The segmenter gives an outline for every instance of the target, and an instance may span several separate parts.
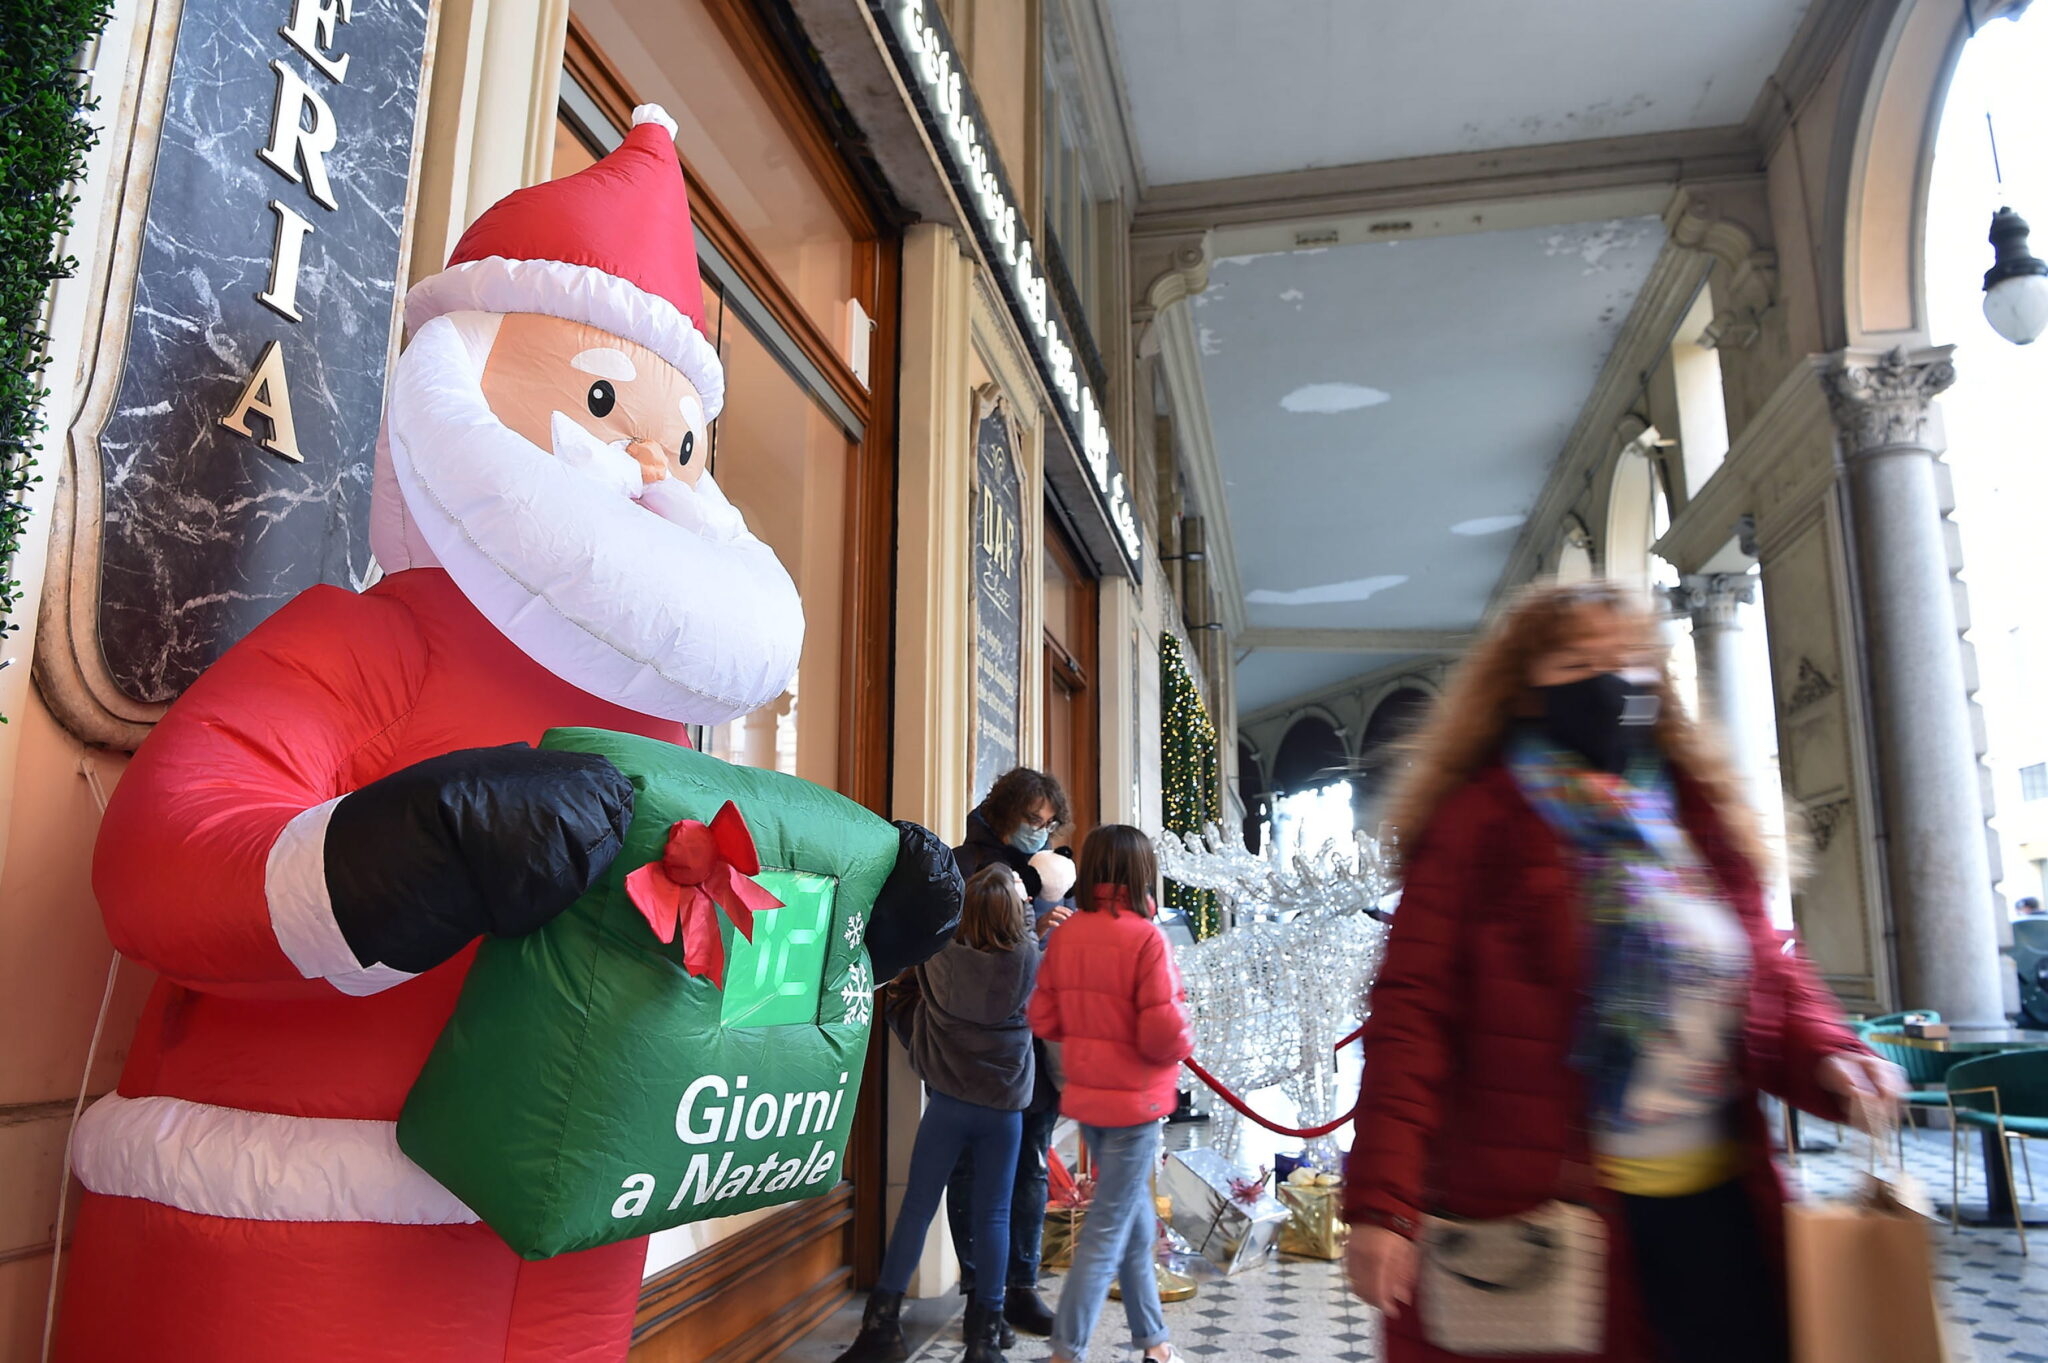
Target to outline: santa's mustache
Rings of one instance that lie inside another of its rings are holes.
[[[694,486],[673,474],[650,484],[644,481],[642,464],[629,452],[629,440],[603,441],[569,415],[558,410],[551,413],[551,436],[554,456],[566,466],[638,503],[671,523],[716,541],[729,541],[747,533],[743,514],[729,503],[708,471],[700,473]]]

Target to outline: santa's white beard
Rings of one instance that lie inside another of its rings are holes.
[[[627,442],[603,442],[565,412],[551,412],[551,436],[555,458],[619,495],[626,497],[677,525],[721,544],[750,537],[742,514],[728,502],[709,472],[700,472],[694,485],[672,476],[648,485],[644,480],[641,465],[627,449]]]
[[[694,489],[674,478],[643,487],[625,482],[611,454],[633,461],[564,417],[557,420],[555,438],[570,458],[558,458],[498,422],[481,393],[481,365],[447,317],[422,326],[394,368],[387,422],[389,484],[378,491],[402,495],[406,526],[486,617],[534,660],[571,685],[640,713],[709,726],[740,717],[784,692],[795,674],[803,636],[802,604],[785,568],[705,475]]]

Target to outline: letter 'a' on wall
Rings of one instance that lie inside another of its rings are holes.
[[[360,589],[374,577],[367,531],[374,455],[387,372],[395,354],[434,0],[144,0],[136,24],[175,41],[152,40],[128,91],[100,91],[121,177],[107,193],[115,228],[91,284],[99,317],[55,522],[37,666],[42,690],[66,725],[87,740],[131,748],[157,714],[215,659],[299,591],[322,582]]]

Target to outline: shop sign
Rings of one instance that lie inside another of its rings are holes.
[[[1093,493],[1132,572],[1136,574],[1142,550],[1138,522],[1129,487],[1119,467],[1097,399],[1079,369],[1072,334],[1051,294],[978,104],[941,19],[927,10],[927,0],[873,0],[897,46],[895,55],[919,101],[924,117],[950,161],[949,169],[974,221],[973,225],[1048,384],[1058,398],[1062,421],[1075,441]]]
[[[129,155],[145,170],[119,194],[118,245],[107,271],[103,349],[79,427],[71,577],[98,599],[75,617],[92,622],[98,636],[73,643],[73,654],[103,659],[69,681],[117,716],[174,699],[202,670],[299,591],[323,582],[359,589],[374,578],[366,526],[386,371],[393,355],[433,12],[433,0],[186,0],[174,13],[176,41],[143,77]]]
[[[1022,493],[1010,419],[1000,402],[991,402],[981,409],[975,439],[976,473],[973,558],[976,643],[976,729],[974,743],[975,792],[986,793],[1000,775],[1019,764],[1023,618]]]

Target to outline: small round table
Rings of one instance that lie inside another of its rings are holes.
[[[1871,1043],[1939,1052],[1958,1062],[1980,1056],[2019,1050],[2048,1049],[2048,1033],[2004,1026],[1951,1025],[1945,1038],[1917,1037],[1901,1031],[1871,1032],[1867,1038]],[[1979,1130],[1988,1194],[1984,1204],[1957,1204],[1957,1219],[1972,1226],[2011,1226],[2015,1218],[2015,1194],[2009,1178],[2004,1153],[1999,1147],[1999,1133],[1991,1128]],[[2048,1206],[2035,1203],[2017,1204],[2020,1222],[2030,1226],[2048,1226]]]

